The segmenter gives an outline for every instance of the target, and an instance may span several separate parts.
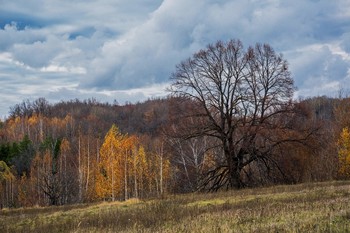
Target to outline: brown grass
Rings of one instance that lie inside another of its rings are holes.
[[[0,232],[104,232],[350,232],[350,181],[319,183],[286,186],[277,186],[266,188],[250,189],[210,194],[197,194],[170,196],[164,199],[143,201],[133,199],[125,202],[102,203],[57,207],[4,210],[0,211]]]

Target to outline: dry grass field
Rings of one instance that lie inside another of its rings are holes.
[[[299,185],[279,186],[214,193],[205,193],[169,196],[162,199],[140,201],[134,199],[123,202],[111,202],[54,207],[17,209],[5,209],[0,211],[0,232],[35,232],[39,233],[60,232],[350,232],[350,181],[303,184]]]

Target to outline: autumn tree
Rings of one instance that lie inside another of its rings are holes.
[[[171,77],[172,84],[170,90],[172,96],[179,97],[193,104],[192,111],[187,113],[186,117],[196,118],[194,124],[187,124],[183,131],[183,138],[192,138],[200,136],[208,136],[216,140],[223,156],[223,162],[212,169],[203,183],[203,187],[216,190],[222,187],[235,188],[243,188],[246,184],[241,177],[248,165],[257,164],[268,167],[274,163],[272,155],[285,143],[299,140],[296,135],[292,133],[288,126],[289,115],[292,114],[292,99],[294,88],[287,61],[280,54],[276,54],[272,47],[267,44],[258,44],[245,50],[240,40],[231,40],[226,43],[221,41],[210,45],[196,53],[190,58],[180,63]]]
[[[169,153],[165,148],[165,139],[163,138],[156,138],[153,142],[153,147],[154,147],[153,151],[154,157],[149,164],[150,167],[149,170],[154,181],[155,187],[158,195],[162,195],[167,192],[167,188],[168,188],[172,173],[172,169],[169,158]]]
[[[114,202],[122,190],[122,183],[120,182],[123,178],[122,173],[122,149],[123,141],[125,138],[123,134],[119,130],[116,125],[112,125],[112,126],[106,135],[104,142],[100,149],[99,170],[96,179],[96,193],[98,197],[105,198],[111,198]]]
[[[145,150],[143,146],[135,143],[133,146],[133,150],[130,152],[132,152],[129,157],[129,161],[132,172],[132,177],[131,182],[133,182],[134,186],[133,190],[134,192],[134,197],[138,198],[143,196],[145,190],[147,186],[147,184],[149,180],[146,178],[149,178],[150,174],[148,170],[148,163],[149,161],[147,160]],[[125,172],[127,172],[126,169]]]
[[[339,169],[339,171],[338,169],[340,177],[345,178],[349,178],[350,176],[350,133],[348,128],[346,126],[342,131],[340,135],[340,137],[337,144],[338,146]]]
[[[38,199],[41,198],[40,204],[58,205],[62,204],[61,200],[63,192],[63,188],[62,179],[60,179],[61,167],[59,164],[59,161],[61,149],[61,139],[54,139],[49,136],[42,144],[40,149],[40,153],[38,152],[33,160],[31,170],[31,178],[33,183],[37,188],[37,192]]]
[[[4,161],[0,161],[0,209],[3,207],[10,207],[13,205],[14,197],[13,192],[13,188],[15,180],[15,176],[12,174],[11,170]]]
[[[295,118],[293,125],[299,129],[307,127],[317,129],[308,140],[307,146],[300,145],[291,145],[283,151],[283,154],[287,155],[289,161],[284,160],[286,164],[291,164],[284,170],[287,174],[300,173],[294,177],[293,183],[300,182],[310,182],[324,180],[331,180],[337,177],[338,169],[337,163],[338,159],[337,152],[337,145],[338,136],[340,133],[335,109],[341,100],[323,96],[305,99],[295,103],[294,108],[298,113]]]
[[[191,138],[184,140],[178,137],[168,137],[168,143],[171,147],[174,155],[173,158],[173,164],[177,167],[178,175],[177,181],[182,183],[182,191],[195,191],[198,187],[200,179],[205,172],[204,166],[205,158],[207,154],[207,151],[210,147],[207,136]],[[171,135],[179,134],[180,133],[175,131],[177,130],[175,125],[173,125]]]

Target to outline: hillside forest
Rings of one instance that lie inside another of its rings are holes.
[[[18,207],[58,205],[105,200],[124,200],[130,198],[141,198],[156,197],[169,193],[183,193],[197,190],[202,176],[208,172],[214,163],[221,163],[214,158],[214,153],[221,153],[216,149],[210,149],[210,139],[205,137],[185,140],[172,136],[178,124],[177,119],[172,119],[176,111],[191,111],[191,106],[184,106],[182,101],[176,98],[154,99],[141,103],[124,105],[100,103],[93,99],[84,101],[74,100],[52,104],[41,98],[32,102],[26,101],[11,108],[11,115],[1,124],[0,139],[0,199],[2,207]],[[268,177],[264,174],[246,174],[244,179],[250,179],[246,186],[255,186],[285,183],[287,184],[348,178],[350,174],[350,139],[348,113],[350,109],[350,98],[340,98],[317,97],[298,101],[294,107],[303,113],[303,121],[295,124],[314,125],[318,132],[306,142],[297,146],[284,148],[283,152],[275,160],[283,174],[272,168]]]
[[[60,205],[100,201],[109,201],[161,197],[168,194],[201,191],[205,192],[250,187],[344,179],[350,178],[350,98],[340,93],[338,98],[318,97],[293,100],[294,85],[286,61],[268,45],[257,44],[245,50],[239,40],[232,40],[226,43],[220,41],[200,51],[178,65],[171,76],[172,84],[169,90],[171,94],[167,98],[152,99],[134,104],[102,103],[95,99],[63,101],[53,104],[42,98],[32,101],[26,100],[10,108],[9,116],[0,124],[0,208]]]

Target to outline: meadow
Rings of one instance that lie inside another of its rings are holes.
[[[335,181],[330,182],[302,184],[296,185],[286,185],[213,193],[197,193],[181,195],[172,195],[159,199],[145,200],[131,199],[124,202],[109,202],[61,206],[12,209],[4,209],[0,211],[0,232],[35,232],[39,233],[60,232],[350,232],[350,181]]]

